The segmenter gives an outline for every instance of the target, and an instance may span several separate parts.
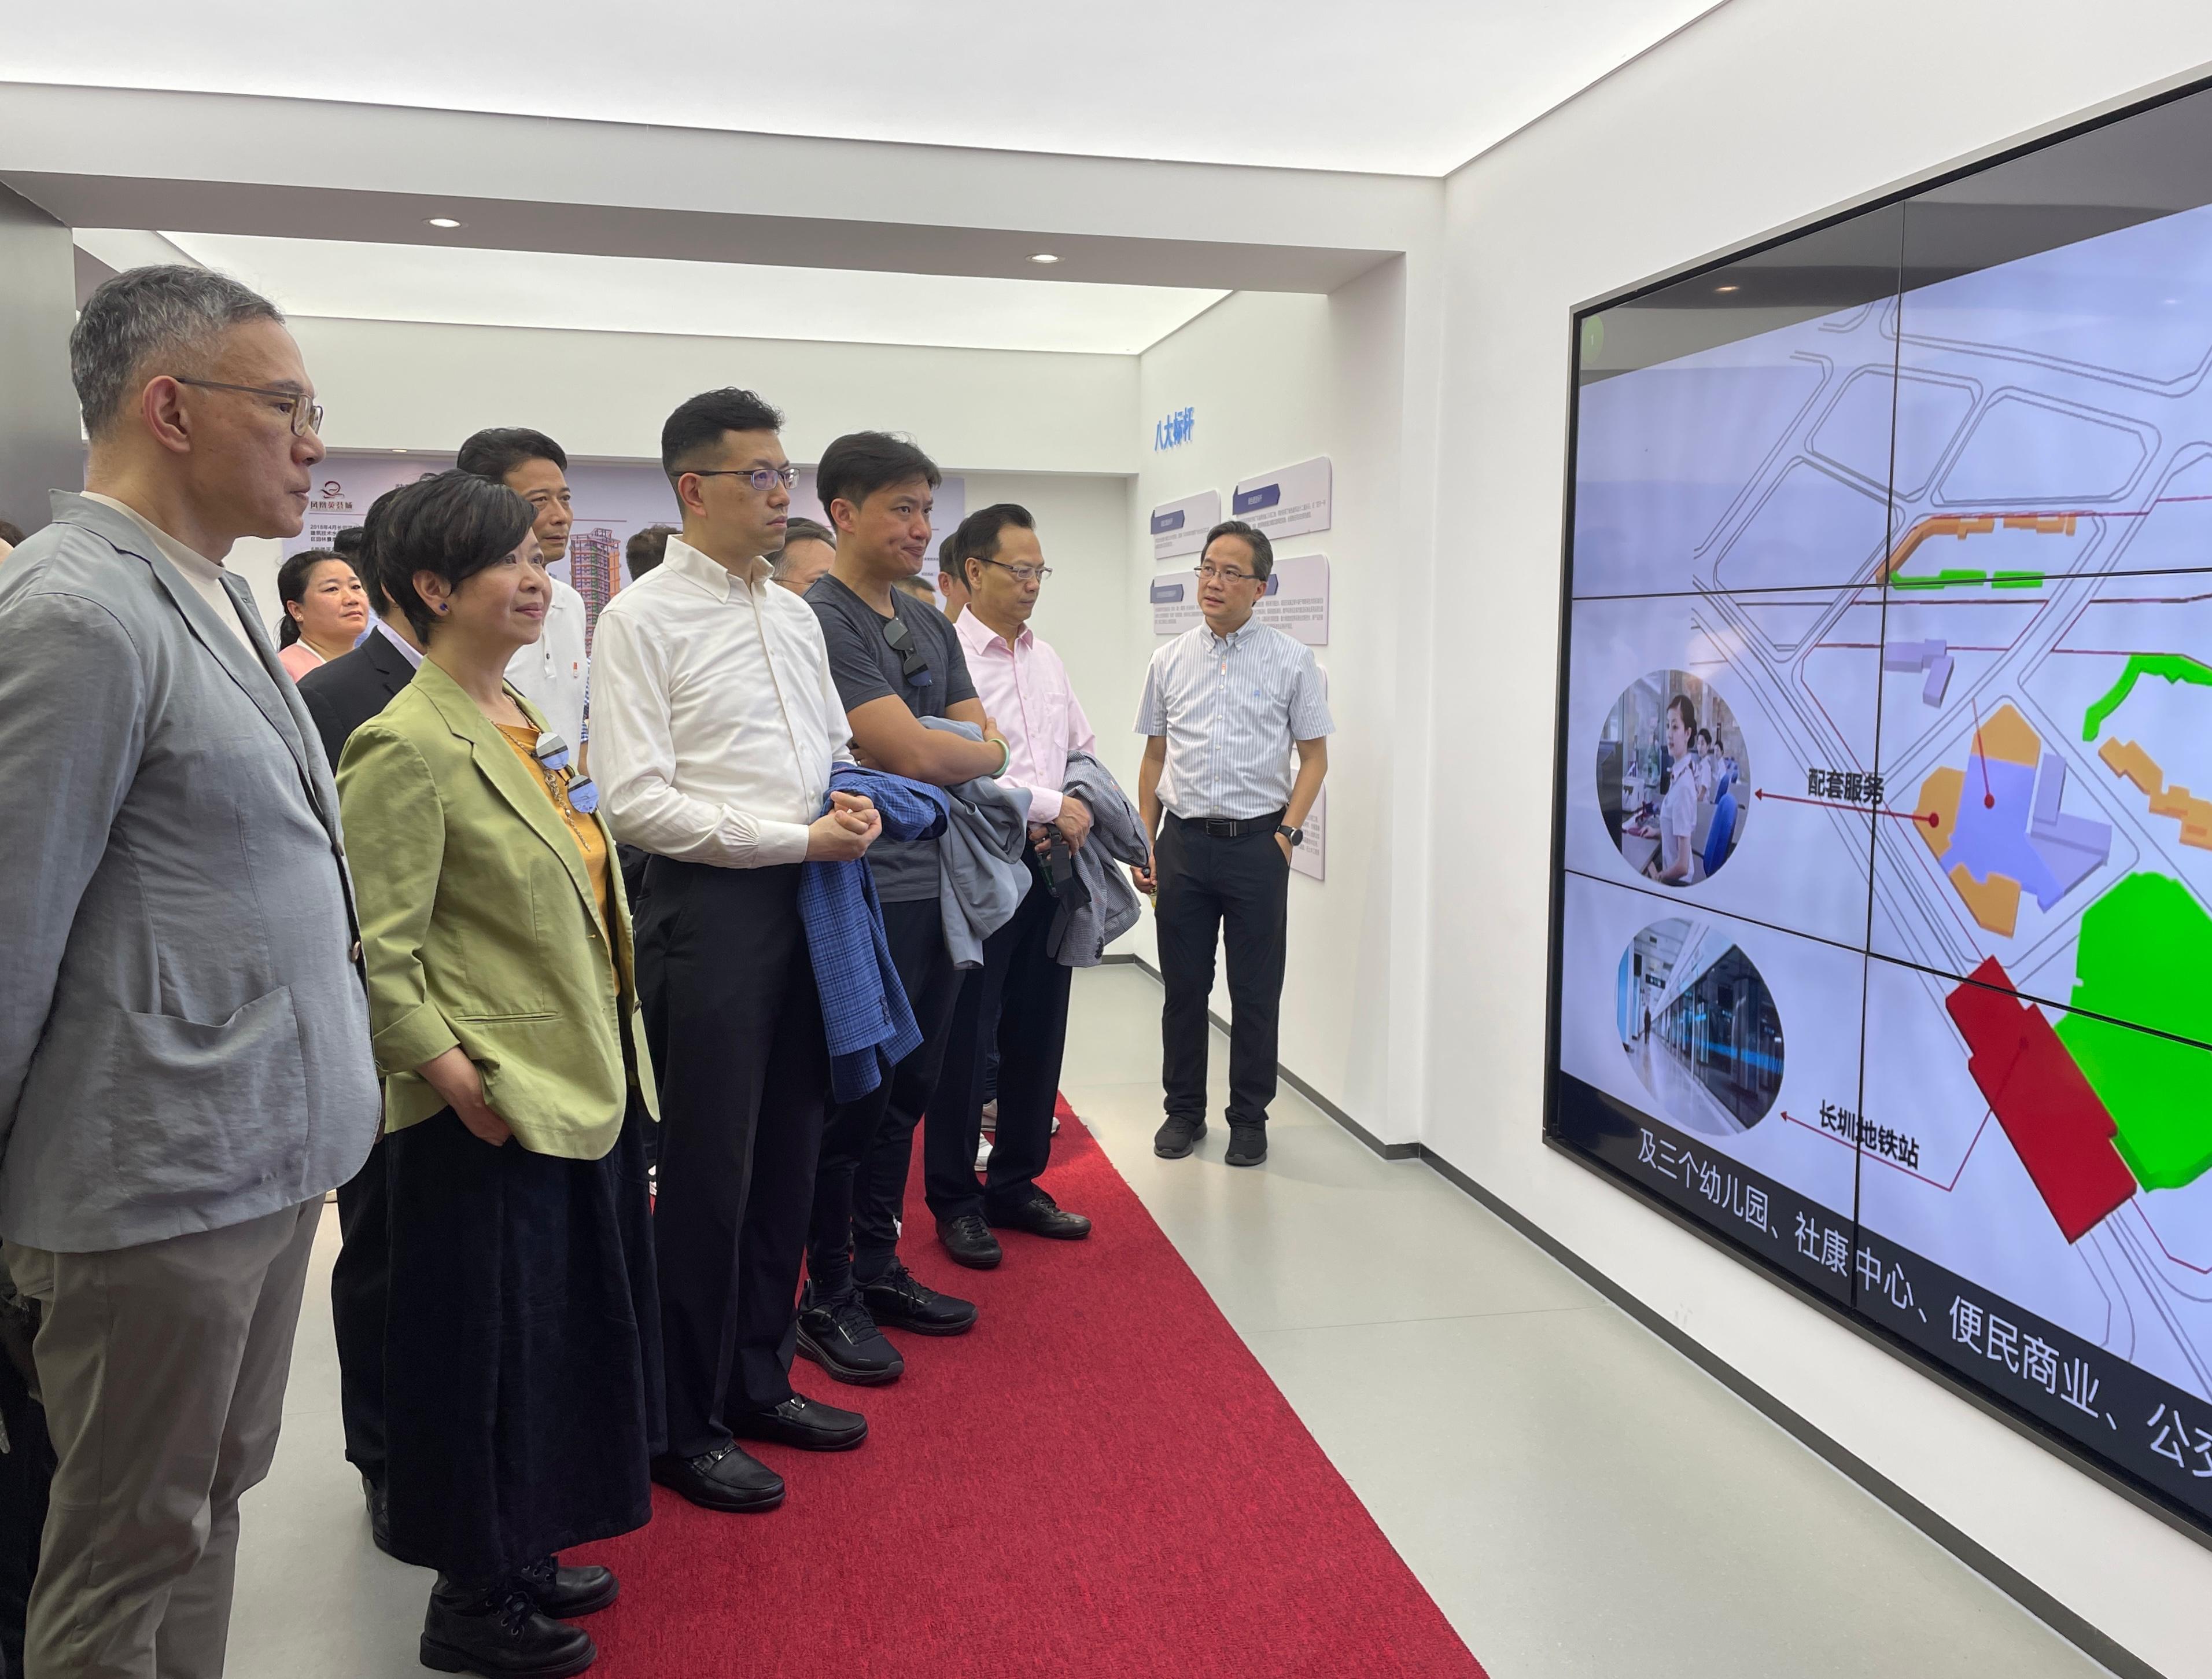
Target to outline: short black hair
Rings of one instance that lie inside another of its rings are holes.
[[[1201,559],[1214,540],[1225,535],[1242,538],[1250,547],[1254,575],[1263,580],[1271,575],[1273,564],[1272,544],[1266,535],[1250,524],[1239,520],[1228,520],[1217,525],[1210,530],[1200,551]]]
[[[835,551],[837,547],[836,532],[818,522],[801,516],[787,519],[785,538],[782,545],[766,557],[771,565],[774,576],[780,579],[789,575],[788,551],[793,544],[803,541],[817,542]]]
[[[507,473],[532,459],[549,460],[565,474],[569,460],[560,445],[544,433],[527,428],[492,428],[477,431],[462,444],[456,459],[456,470],[503,484]]]
[[[331,551],[340,557],[356,563],[361,552],[364,536],[364,528],[360,526],[341,528],[333,534],[331,544]]]
[[[21,528],[9,520],[0,519],[0,542],[4,542],[12,546],[21,545],[27,538]]]
[[[526,500],[502,484],[466,470],[456,469],[407,484],[378,499],[368,515],[366,547],[374,562],[383,593],[399,606],[426,646],[439,620],[412,581],[418,571],[430,571],[453,588],[512,552],[532,527],[537,514]]]
[[[280,626],[277,643],[280,649],[291,646],[300,639],[301,633],[298,621],[289,611],[291,605],[303,601],[315,568],[324,562],[342,560],[343,557],[330,549],[306,549],[291,556],[280,565],[276,581],[284,619]]]
[[[816,470],[817,495],[826,514],[834,501],[842,499],[856,507],[883,489],[919,479],[933,488],[942,484],[942,473],[932,459],[910,441],[884,432],[853,433],[839,437],[826,448]]]
[[[349,534],[356,537],[354,562],[357,575],[368,593],[373,609],[380,617],[388,619],[401,613],[397,601],[386,591],[384,578],[368,544],[368,524],[376,520],[378,508],[389,502],[398,490],[386,490],[370,506],[363,526],[339,532],[333,538],[334,547]]]
[[[660,441],[663,470],[672,484],[687,471],[697,470],[696,463],[703,453],[717,447],[725,432],[781,431],[784,416],[754,392],[738,387],[725,387],[698,394],[678,405],[664,425]]]
[[[1005,530],[1009,526],[1035,531],[1034,518],[1025,508],[1012,502],[990,505],[966,516],[954,533],[952,539],[963,585],[969,581],[968,563],[989,561],[997,556]]]
[[[1668,709],[1679,711],[1685,728],[1686,737],[1693,741],[1698,731],[1697,711],[1693,701],[1686,694],[1676,694],[1668,701]]]
[[[629,536],[625,545],[625,559],[632,581],[647,575],[663,562],[668,538],[676,533],[676,527],[663,524],[657,524],[641,529]]]

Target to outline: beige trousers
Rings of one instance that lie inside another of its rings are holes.
[[[320,1199],[233,1226],[101,1253],[54,1253],[5,1244],[5,1260],[20,1291],[44,1306],[34,1351],[58,1467],[29,1611],[25,1658],[27,1679],[216,1679],[222,1673],[229,1621],[240,1495],[266,1475],[273,1457],[310,1252],[322,1206]]]

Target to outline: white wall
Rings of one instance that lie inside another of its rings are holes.
[[[702,390],[733,384],[752,387],[787,411],[786,446],[794,459],[813,460],[836,435],[863,428],[909,432],[945,469],[1123,473],[1135,470],[1135,357],[473,326],[295,317],[291,323],[328,414],[326,440],[333,448],[452,450],[479,427],[527,422],[558,438],[572,456],[657,459],[661,426],[677,404]]]
[[[2118,0],[2095,7],[1962,0],[1737,0],[1455,175],[1448,184],[1448,307],[1438,518],[1449,569],[1468,575],[1460,612],[1439,611],[1431,631],[1441,739],[1431,759],[1436,800],[1429,1081],[1421,1133],[1427,1144],[2052,1595],[2174,1679],[2212,1674],[2203,1606],[2212,1600],[2212,1554],[1541,1145],[1549,833],[1539,770],[1506,775],[1480,730],[1508,721],[1519,740],[1502,759],[1527,767],[1550,715],[1557,642],[1570,309],[1576,303],[2212,60],[2212,10],[2194,0]],[[1480,664],[1458,656],[1471,614],[1479,626]]]
[[[1156,574],[1188,572],[1193,557],[1153,565],[1146,520],[1151,507],[1212,488],[1227,502],[1237,480],[1323,454],[1334,460],[1334,528],[1277,543],[1278,557],[1319,551],[1329,558],[1332,578],[1331,642],[1316,653],[1327,673],[1337,732],[1329,743],[1327,880],[1291,876],[1288,970],[1281,1009],[1284,1064],[1387,1140],[1411,1139],[1411,1117],[1386,1099],[1392,870],[1385,827],[1395,699],[1402,339],[1403,265],[1392,262],[1328,296],[1249,293],[1233,295],[1141,356],[1139,436],[1149,439],[1153,419],[1187,407],[1195,410],[1193,440],[1170,451],[1146,453],[1137,473],[1125,610],[1137,667],[1157,648],[1145,587]],[[1149,922],[1132,942],[1150,960],[1154,954]],[[1218,971],[1215,1007],[1229,1012],[1225,970]]]

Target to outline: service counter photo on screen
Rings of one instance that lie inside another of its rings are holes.
[[[2016,1421],[2205,1531],[2212,1514],[2212,90],[2188,93],[1584,312],[1577,319],[1553,949],[1553,1141],[1980,1390]]]

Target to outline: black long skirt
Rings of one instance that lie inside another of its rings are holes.
[[[650,1519],[649,1459],[664,1448],[665,1400],[644,1132],[653,1122],[633,1098],[617,1147],[598,1162],[531,1153],[514,1141],[494,1148],[473,1136],[450,1110],[389,1136],[386,1149],[391,1215],[391,1286],[386,1335],[390,1526],[396,1554],[469,1585],[492,1582],[563,1548],[635,1530]]]

